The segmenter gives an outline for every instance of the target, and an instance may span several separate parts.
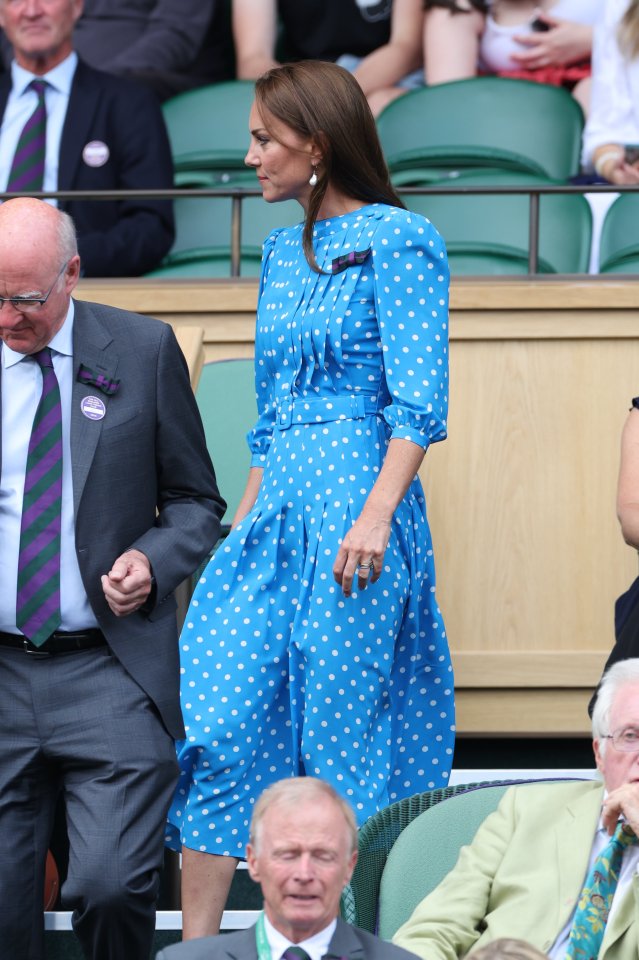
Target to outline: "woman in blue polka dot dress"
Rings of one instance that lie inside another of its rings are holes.
[[[271,70],[257,81],[246,164],[254,167],[267,202],[296,198],[305,210],[305,223],[274,231],[265,242],[256,327],[256,384],[259,418],[249,437],[253,466],[231,533],[213,558],[196,588],[181,637],[182,701],[187,737],[178,747],[181,776],[169,818],[168,844],[183,851],[183,917],[185,938],[216,932],[237,858],[243,858],[252,806],[264,787],[283,777],[308,774],[326,779],[352,803],[361,822],[386,805],[412,793],[446,785],[452,758],[454,734],[453,679],[444,625],[436,601],[433,556],[422,488],[416,474],[428,446],[446,436],[448,315],[448,270],[444,243],[428,220],[405,209],[392,189],[370,111],[355,80],[335,64],[300,62]]]

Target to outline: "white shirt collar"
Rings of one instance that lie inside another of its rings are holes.
[[[25,69],[14,60],[11,65],[12,85],[13,91],[18,95],[22,95],[34,79],[43,79],[59,92],[69,96],[78,60],[77,52],[72,51],[68,57],[50,71],[41,77],[36,75]]]
[[[311,937],[294,945],[304,949],[308,953],[312,960],[318,960],[326,954],[338,921],[334,919],[327,927]],[[281,957],[282,953],[291,945],[291,941],[282,935],[270,922],[268,918],[264,913],[264,928],[272,953],[273,957]]]
[[[62,326],[56,333],[49,343],[48,346],[57,353],[66,356],[73,356],[73,333],[74,303],[71,298],[69,308],[64,322]],[[25,355],[11,349],[6,343],[2,343],[2,365],[6,369],[22,361]]]

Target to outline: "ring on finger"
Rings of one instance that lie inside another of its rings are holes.
[[[361,562],[357,565],[359,570],[370,570],[374,569],[374,563],[372,559],[367,562]]]

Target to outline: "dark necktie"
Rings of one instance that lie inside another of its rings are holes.
[[[45,90],[48,82],[34,79],[28,87],[37,93],[37,104],[32,114],[27,121],[20,135],[8,179],[7,192],[22,192],[42,190],[43,184],[46,147],[46,123]]]
[[[290,946],[282,953],[282,960],[310,960],[308,953],[303,948],[296,946]]]
[[[62,479],[62,436],[60,392],[52,361],[50,347],[32,355],[42,369],[42,393],[33,423],[27,458],[22,515],[18,572],[16,618],[16,625],[36,646],[40,646],[60,625],[60,559]]]
[[[615,891],[617,886],[624,851],[629,846],[637,842],[637,837],[627,824],[620,822],[608,844],[595,860],[588,874],[577,905],[566,953],[566,960],[594,960],[598,957]]]

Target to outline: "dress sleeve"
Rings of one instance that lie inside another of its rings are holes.
[[[408,439],[425,449],[432,443],[445,439],[448,401],[448,300],[449,270],[444,242],[431,223],[420,215],[393,207],[391,213],[383,219],[373,238],[374,289],[387,387],[392,402],[384,409],[384,416],[391,429],[392,438]]]
[[[263,467],[266,461],[267,453],[271,443],[276,410],[272,376],[270,376],[259,334],[260,320],[260,306],[263,294],[269,283],[269,269],[271,256],[279,230],[275,230],[264,241],[259,287],[255,345],[255,385],[258,416],[256,424],[246,436],[251,455],[251,467]]]

